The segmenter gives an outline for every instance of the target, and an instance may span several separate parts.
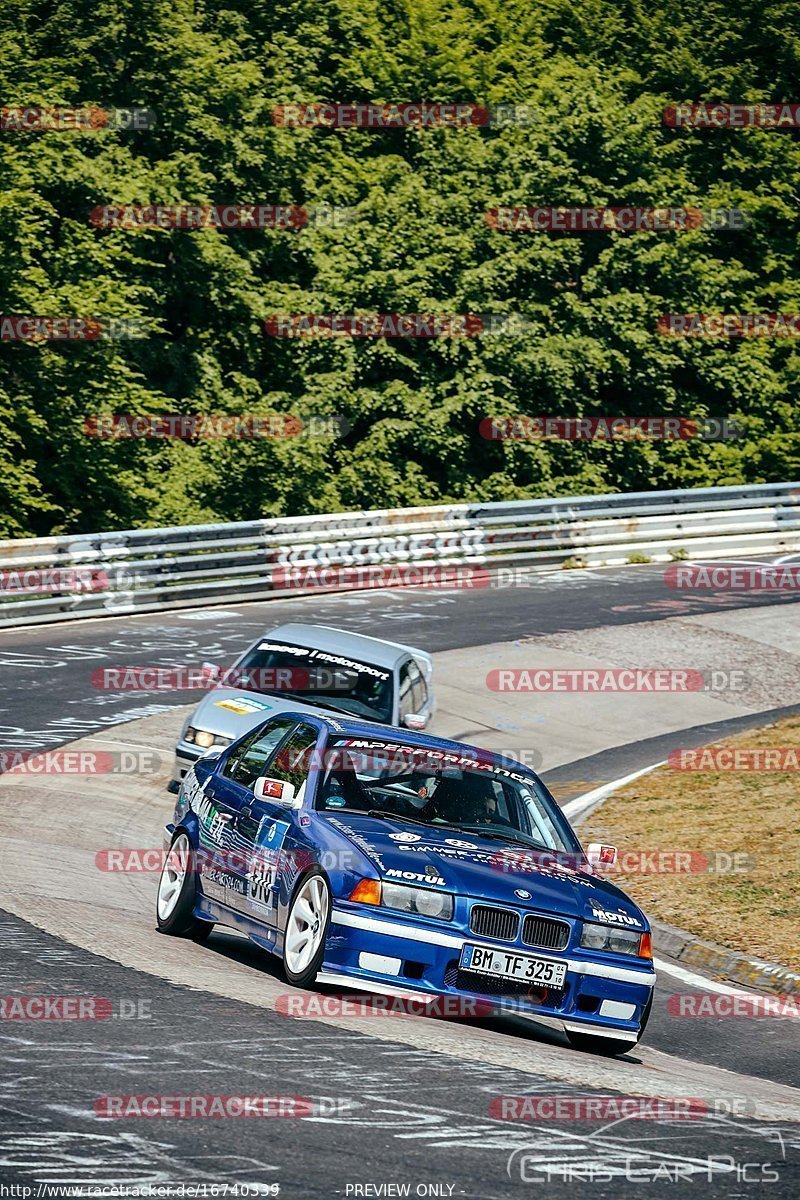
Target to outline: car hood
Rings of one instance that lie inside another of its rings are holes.
[[[439,887],[455,893],[523,909],[529,908],[578,919],[613,924],[623,928],[647,930],[650,926],[639,908],[615,885],[589,873],[560,866],[537,865],[533,860],[524,860],[525,850],[521,846],[485,838],[471,832],[462,833],[435,826],[426,828],[401,821],[350,813],[330,814],[325,817],[369,858],[380,876],[404,884]]]
[[[330,710],[324,710],[304,704],[292,698],[266,695],[247,690],[221,687],[209,692],[189,717],[188,724],[226,738],[235,739],[272,717],[286,711],[333,716]]]

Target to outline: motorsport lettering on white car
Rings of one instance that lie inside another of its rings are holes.
[[[226,673],[209,664],[209,670],[219,681],[186,720],[176,745],[175,767],[168,791],[176,793],[189,768],[207,751],[225,746],[266,719],[288,709],[304,712],[328,712],[420,730],[428,726],[434,711],[432,658],[425,651],[327,626],[293,623],[271,629],[253,642]]]
[[[161,932],[204,940],[216,924],[234,927],[281,960],[288,981],[305,988],[317,982],[431,998],[458,997],[522,1015],[559,1021],[575,1047],[609,1055],[628,1051],[641,1037],[648,1020],[655,981],[650,928],[643,913],[620,888],[595,873],[592,863],[613,861],[613,847],[590,846],[587,853],[545,785],[531,769],[488,751],[417,732],[306,710],[286,710],[261,722],[238,740],[199,759],[182,781],[172,822],[165,827],[166,860],[159,885],[156,921]]]

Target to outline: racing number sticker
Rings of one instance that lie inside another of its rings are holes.
[[[247,879],[247,905],[269,915],[276,907],[275,885],[277,881],[280,855],[289,827],[288,823],[267,818],[262,818],[255,841],[255,850]]]

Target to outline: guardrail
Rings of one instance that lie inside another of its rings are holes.
[[[277,518],[248,522],[135,530],[0,542],[0,628],[96,616],[151,612],[216,603],[286,597],[310,591],[331,592],[381,584],[380,572],[367,579],[361,569],[381,565],[407,568],[386,584],[410,578],[408,567],[446,568],[460,565],[485,568],[476,579],[509,567],[534,570],[568,564],[591,566],[621,564],[637,556],[659,561],[800,552],[800,482],[516,501]]]

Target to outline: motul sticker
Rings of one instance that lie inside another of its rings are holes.
[[[600,908],[593,907],[592,912],[592,916],[596,919],[605,923],[641,928],[641,922],[637,919],[623,912],[613,912]]]

